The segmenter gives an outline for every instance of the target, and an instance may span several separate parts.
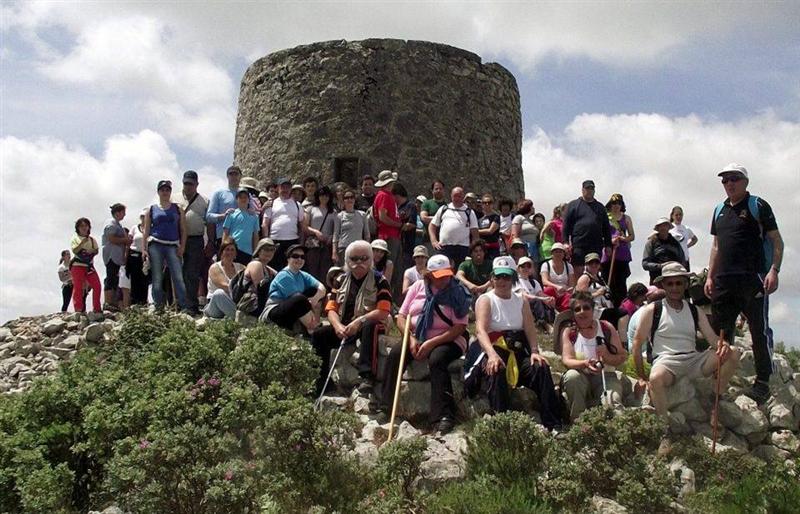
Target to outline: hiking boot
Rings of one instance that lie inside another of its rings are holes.
[[[750,390],[745,392],[744,395],[752,399],[756,402],[758,406],[762,406],[769,399],[770,395],[770,391],[768,383],[760,380],[756,380]]]
[[[437,425],[436,430],[437,435],[443,436],[451,432],[455,428],[455,423],[452,419],[445,417],[440,420]]]

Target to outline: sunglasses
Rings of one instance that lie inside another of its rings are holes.
[[[359,263],[361,263],[369,261],[369,256],[365,255],[357,255],[355,256],[349,256],[349,258],[350,262]]]
[[[305,259],[305,255],[303,254],[292,254],[288,257],[294,259],[300,259],[304,260]]]
[[[588,305],[584,304],[585,305],[578,305],[571,310],[575,313],[580,313],[584,311],[591,311],[593,310],[593,306]]]
[[[493,275],[494,279],[497,280],[512,280],[512,276],[510,275],[503,274],[501,275]]]
[[[721,179],[721,184],[726,184],[730,182],[735,183],[741,180],[744,177],[738,176],[729,176],[731,177],[726,177]]]

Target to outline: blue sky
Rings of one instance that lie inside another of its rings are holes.
[[[201,171],[201,191],[208,192],[222,184],[222,172],[231,161],[238,83],[250,62],[271,51],[320,40],[383,37],[434,40],[462,47],[507,67],[517,78],[522,102],[526,190],[539,210],[549,214],[553,205],[577,196],[581,179],[595,177],[601,199],[617,191],[625,195],[639,235],[633,251],[638,260],[650,223],[676,203],[684,204],[688,222],[702,238],[692,259],[696,264],[708,260],[708,219],[722,192],[714,171],[731,161],[739,161],[752,171],[751,190],[773,203],[788,248],[780,290],[773,298],[773,316],[779,339],[800,329],[793,312],[799,307],[800,273],[794,268],[800,237],[800,9],[798,2],[743,3],[689,2],[459,3],[319,2],[297,3],[136,3],[27,2],[2,4],[0,159],[2,166],[0,222],[0,319],[48,311],[58,304],[55,257],[68,239],[73,219],[87,213],[99,226],[113,200],[142,207],[153,198],[152,185],[161,177],[177,178],[183,168]],[[15,220],[31,205],[48,206],[48,215],[20,224]],[[645,275],[634,262],[635,279]]]

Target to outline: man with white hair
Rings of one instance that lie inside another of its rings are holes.
[[[372,392],[377,374],[378,335],[382,330],[391,310],[392,298],[389,284],[382,274],[374,269],[371,244],[360,239],[349,244],[345,251],[345,273],[338,277],[329,295],[325,310],[330,324],[316,329],[311,338],[311,343],[322,361],[320,373],[317,383],[317,394],[320,394],[329,370],[331,350],[337,348],[343,339],[350,344],[360,340],[359,358],[357,366],[363,382],[359,388],[362,393],[367,394]]]
[[[451,190],[451,202],[439,209],[428,227],[431,243],[435,251],[448,257],[453,263],[456,270],[469,254],[470,243],[478,239],[478,222],[475,212],[464,203],[465,195],[463,188],[457,186]]]
[[[784,245],[772,208],[766,201],[749,193],[747,189],[749,182],[747,169],[736,163],[730,163],[718,173],[728,198],[716,207],[711,225],[712,245],[710,254],[708,275],[705,285],[705,294],[712,299],[712,312],[716,327],[723,330],[726,341],[733,341],[735,334],[735,322],[740,313],[744,314],[750,330],[756,370],[756,379],[748,395],[760,405],[766,402],[770,396],[769,381],[772,371],[772,333],[768,321],[768,296],[777,290]]]

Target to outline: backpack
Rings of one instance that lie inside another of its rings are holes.
[[[702,272],[690,277],[689,287],[688,291],[691,299],[691,303],[696,306],[708,305],[712,302],[705,294],[704,287],[708,274],[708,269],[704,268]]]
[[[759,234],[762,240],[764,260],[764,267],[761,271],[766,274],[772,266],[773,252],[774,246],[772,240],[765,235],[760,218],[760,208],[758,202],[760,198],[754,195],[750,195],[748,199],[748,209],[750,213],[759,225]],[[714,216],[713,218],[715,222],[720,216],[725,204],[726,203],[722,202],[715,207]]]
[[[242,297],[249,287],[249,280],[245,278],[245,268],[236,273],[229,283],[229,291],[233,302],[238,304]]]
[[[602,339],[603,339],[602,344],[599,340],[597,345],[608,343],[609,354],[617,354],[617,349],[610,344],[612,324],[604,320],[600,320],[601,329],[603,334]],[[577,326],[573,323],[569,329],[569,339],[573,346],[576,342],[578,333]]]
[[[438,215],[441,210],[440,223],[443,218],[444,214],[447,210],[452,210],[457,212],[461,212],[465,213],[466,217],[466,223],[468,228],[470,224],[471,215],[475,215],[476,220],[477,220],[477,216],[471,208],[467,206],[465,209],[456,209],[449,207],[449,204],[447,204],[442,206],[436,214]],[[442,227],[440,225],[439,229]]]
[[[374,211],[373,206],[370,206],[366,212],[366,221],[370,235],[371,239],[376,239],[378,231],[377,222],[377,215]]]
[[[251,280],[245,276],[246,269],[242,269],[233,277],[229,283],[229,290],[233,301],[236,305],[238,310],[250,314],[259,315],[265,304],[269,285],[274,277],[265,272],[265,275],[260,284],[254,286]]]
[[[652,324],[649,338],[647,342],[647,362],[651,364],[657,355],[653,355],[653,343],[654,337],[659,325],[663,309],[663,300],[658,300],[653,303],[654,308]],[[695,335],[699,328],[698,320],[699,314],[696,306],[692,303],[688,303],[689,307],[694,323]],[[696,348],[700,351],[700,347],[696,345]]]

